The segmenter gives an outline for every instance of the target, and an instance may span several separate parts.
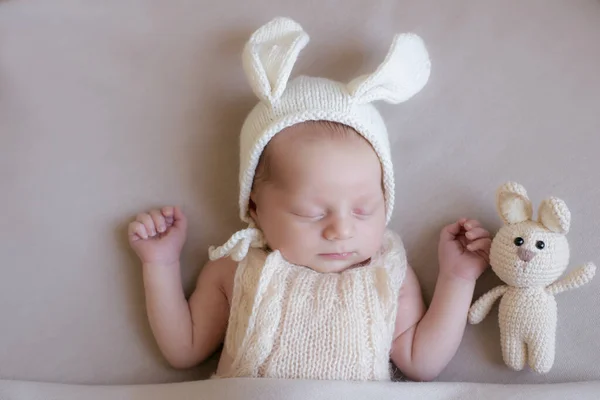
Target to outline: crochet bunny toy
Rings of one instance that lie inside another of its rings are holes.
[[[498,211],[505,224],[493,239],[490,254],[490,265],[498,277],[507,284],[490,290],[473,304],[468,315],[468,323],[475,324],[481,322],[490,311],[495,301],[502,297],[499,309],[499,321],[503,359],[507,366],[515,370],[522,370],[527,360],[531,369],[539,373],[547,373],[552,367],[555,355],[555,338],[557,319],[557,306],[554,295],[586,284],[593,278],[596,268],[592,263],[588,263],[568,274],[565,278],[558,280],[568,266],[570,253],[566,235],[570,226],[570,211],[562,200],[551,196],[542,202],[538,211],[538,221],[532,220],[532,205],[524,188],[517,183],[509,182],[500,187],[497,193],[497,205]]]

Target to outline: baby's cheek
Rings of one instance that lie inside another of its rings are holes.
[[[361,240],[363,249],[363,251],[367,253],[374,254],[380,249],[383,243],[383,238],[385,231],[385,224],[369,224],[363,228],[361,236],[362,236]]]
[[[279,249],[287,260],[295,264],[307,266],[312,265],[313,257],[320,252],[319,247],[319,235],[318,231],[309,225],[304,225],[292,224],[277,238],[279,245]]]
[[[268,234],[265,232],[268,241],[274,246],[278,248],[284,248],[291,252],[296,252],[299,248],[303,248],[315,241],[315,235],[318,238],[319,233],[312,224],[299,222],[292,219],[284,218],[275,222],[270,227]]]

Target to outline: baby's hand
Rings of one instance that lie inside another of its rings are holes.
[[[444,227],[441,233],[438,253],[440,269],[440,274],[447,274],[469,280],[475,281],[485,270],[489,265],[489,255],[491,243],[490,233],[482,227],[478,221],[464,218],[453,224]]]
[[[145,264],[170,265],[179,262],[180,254],[185,241],[187,228],[187,222],[184,215],[178,207],[164,207],[160,210],[152,210],[147,213],[142,213],[138,214],[135,221],[129,224],[128,235],[130,244],[144,265]]]

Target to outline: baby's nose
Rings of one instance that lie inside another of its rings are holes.
[[[520,259],[525,262],[530,262],[536,255],[536,253],[532,251],[522,248],[517,249],[517,254]]]

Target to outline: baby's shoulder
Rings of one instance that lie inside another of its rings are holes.
[[[212,284],[218,287],[223,291],[230,303],[231,300],[235,275],[238,264],[237,262],[228,257],[225,257],[215,260],[208,261],[204,266],[201,275],[204,275],[204,278],[210,280]]]

